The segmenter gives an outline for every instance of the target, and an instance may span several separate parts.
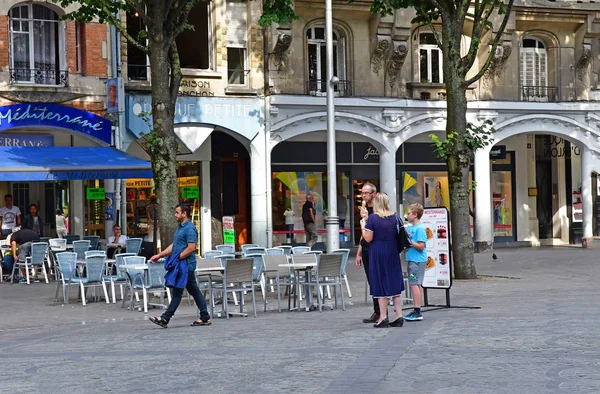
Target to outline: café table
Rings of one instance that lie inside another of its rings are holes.
[[[299,294],[299,290],[300,284],[299,282],[300,272],[304,270],[305,283],[311,283],[311,271],[317,266],[317,262],[312,263],[280,264],[279,267],[290,268],[294,270],[294,274],[296,279],[297,289],[296,294]],[[307,300],[305,309],[307,312],[310,311],[316,310],[317,308],[313,303],[312,289],[309,285],[305,285],[306,287],[306,292]],[[300,309],[300,299],[298,302],[298,312]]]

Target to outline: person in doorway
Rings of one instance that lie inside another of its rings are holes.
[[[206,326],[211,324],[211,320],[207,308],[207,303],[199,289],[195,278],[196,260],[195,254],[197,245],[198,234],[196,228],[190,220],[190,206],[182,203],[176,206],[175,217],[179,225],[175,233],[173,243],[161,252],[151,257],[149,262],[154,263],[161,258],[171,255],[176,255],[179,259],[187,261],[188,273],[187,283],[185,288],[194,299],[200,312],[200,318],[191,323],[192,326]],[[166,329],[181,301],[184,288],[173,288],[172,300],[164,313],[159,317],[149,316],[150,321]]]
[[[373,207],[374,213],[360,220],[362,237],[369,246],[369,272],[371,295],[379,302],[379,317],[374,326],[376,328],[382,328],[390,326],[402,328],[404,321],[402,314],[402,293],[404,289],[402,270],[397,241],[397,221],[395,212],[391,208],[388,196],[384,193],[380,193],[375,196]],[[387,316],[388,300],[391,296],[395,309],[395,318],[390,321]]]
[[[302,219],[303,219],[306,237],[306,246],[311,247],[317,242],[318,238],[316,228],[315,219],[314,198],[312,194],[306,194],[306,201],[302,208]]]
[[[126,242],[128,238],[127,236],[121,234],[121,225],[113,225],[113,236],[108,238],[107,253],[107,258],[113,258],[116,251],[118,249],[122,252],[125,250]]]
[[[67,221],[65,216],[62,211],[63,210],[57,209],[55,219],[57,236],[60,238],[64,238],[67,234],[68,233],[67,226]]]
[[[285,226],[287,231],[289,231],[286,235],[288,244],[289,243],[293,243],[294,237],[294,223],[295,213],[292,209],[291,207],[288,207],[283,214],[285,218]]]
[[[2,234],[2,238],[6,238],[10,234],[12,233],[14,228],[21,225],[21,212],[19,207],[13,205],[13,196],[10,194],[5,194],[5,206],[0,209],[0,221]]]
[[[39,242],[40,239],[38,234],[32,230],[28,229],[19,229],[12,234],[10,238],[10,243],[13,256],[17,256],[18,262],[24,265],[27,257],[31,256],[31,244],[34,242]],[[21,268],[21,278],[19,283],[26,283],[26,275],[25,268]],[[33,282],[39,282],[37,275],[37,270],[34,266],[33,271]]]
[[[26,216],[23,223],[23,227],[31,230],[37,233],[39,237],[44,237],[44,227],[42,219],[38,214],[38,209],[36,204],[30,204],[29,209],[30,214]]]
[[[377,193],[376,187],[370,183],[365,183],[361,189],[361,193],[363,202],[363,206],[361,206],[360,213],[361,218],[367,219],[373,212],[374,199]],[[372,286],[370,279],[369,262],[370,264],[369,255],[369,243],[364,240],[362,236],[361,237],[356,256],[356,266],[360,268],[363,265],[369,286]],[[373,313],[369,318],[363,319],[363,323],[375,323],[379,320],[380,314],[379,302],[373,297]]]
[[[409,284],[414,302],[414,310],[403,318],[408,321],[418,321],[423,320],[421,312],[421,304],[423,291],[422,286],[428,258],[426,248],[427,237],[425,228],[420,224],[420,220],[423,214],[423,206],[419,204],[411,204],[408,208],[408,222],[412,225],[405,228],[412,245],[406,252],[406,258],[408,265],[408,270]]]

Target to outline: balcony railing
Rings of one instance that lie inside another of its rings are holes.
[[[554,102],[558,101],[558,88],[550,86],[522,86],[522,100],[526,101],[537,102]]]
[[[150,66],[146,64],[141,65],[135,64],[127,64],[128,79],[131,81],[149,81],[149,74]]]
[[[9,70],[10,84],[20,84],[24,85],[28,84],[58,86],[68,87],[68,71],[49,69],[47,70],[39,68],[34,69],[22,68],[11,68]]]
[[[326,96],[326,80],[311,80],[307,82],[307,89],[309,94],[315,96]],[[335,96],[344,97],[352,96],[352,85],[351,81],[347,80],[340,80],[334,87]]]

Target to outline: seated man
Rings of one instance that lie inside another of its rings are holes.
[[[34,231],[29,229],[20,229],[13,233],[10,238],[10,243],[13,256],[17,256],[18,261],[20,264],[24,264],[26,260],[31,254],[31,246],[32,242],[39,242],[40,239],[38,234]],[[26,283],[26,278],[25,268],[21,268],[21,278],[19,283]],[[33,282],[39,282],[37,275],[37,269],[33,268]]]
[[[113,225],[113,233],[114,235],[108,238],[108,244],[107,257],[112,259],[117,249],[120,249],[122,253],[125,251],[125,247],[128,237],[121,234],[121,227],[118,225]]]

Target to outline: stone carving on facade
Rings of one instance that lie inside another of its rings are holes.
[[[406,41],[393,41],[393,50],[390,58],[387,63],[387,73],[388,81],[390,88],[393,88],[399,75],[408,53],[408,45]]]
[[[512,52],[512,45],[510,42],[506,42],[497,47],[493,58],[488,68],[484,74],[483,81],[484,86],[489,87],[491,86],[494,79],[501,76],[504,69],[505,65],[509,58]]]
[[[577,79],[582,82],[583,82],[589,72],[589,66],[591,62],[592,57],[591,50],[591,44],[583,44],[583,51],[582,55],[577,64]]]
[[[287,59],[287,54],[292,42],[292,38],[291,29],[287,28],[277,28],[278,33],[277,40],[275,46],[271,52],[270,55],[273,60],[274,65],[278,71],[285,69],[285,63]]]
[[[372,68],[375,73],[379,72],[383,66],[384,63],[387,58],[391,44],[391,39],[389,36],[377,35],[377,44],[371,58],[371,62]]]

